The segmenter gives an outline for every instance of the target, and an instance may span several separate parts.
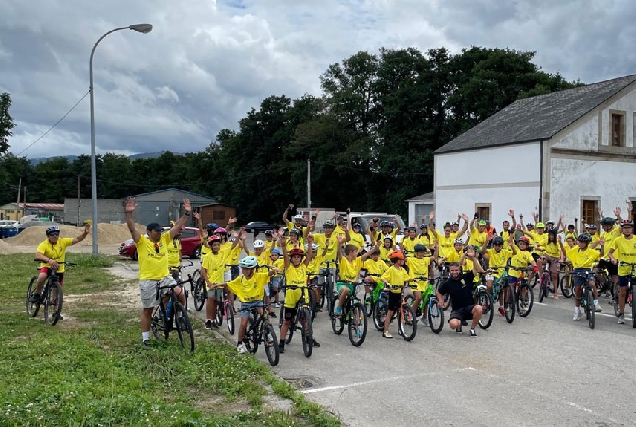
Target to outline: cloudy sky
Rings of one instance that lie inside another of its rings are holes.
[[[360,50],[377,51],[380,47],[399,48],[413,46],[423,50],[445,46],[455,53],[470,45],[538,51],[534,61],[549,73],[559,72],[569,80],[579,79],[588,83],[636,73],[636,25],[636,7],[631,0],[586,1],[582,0],[349,0],[118,0],[98,1],[76,0],[1,0],[0,13],[0,92],[9,92],[14,102],[10,112],[17,124],[10,151],[31,157],[90,153],[90,121],[88,96],[52,131],[29,149],[25,149],[72,107],[89,89],[89,57],[93,44],[107,30],[145,21],[154,25],[154,31],[145,35],[127,30],[111,34],[99,45],[94,61],[97,152],[135,153],[164,150],[197,151],[205,148],[221,128],[237,128],[237,121],[269,95],[300,96],[305,93],[320,94],[319,77],[331,63],[338,62]]]

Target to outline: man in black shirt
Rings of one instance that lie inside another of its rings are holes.
[[[473,270],[461,276],[461,267],[459,263],[451,263],[449,267],[450,278],[439,287],[437,293],[438,305],[442,308],[446,306],[442,294],[449,294],[452,304],[452,311],[450,317],[449,326],[461,333],[462,322],[473,319],[470,330],[471,337],[477,337],[475,329],[482,315],[482,306],[474,304],[474,285],[473,280],[475,275],[483,271],[475,254],[474,248],[469,247],[465,255],[473,262]]]

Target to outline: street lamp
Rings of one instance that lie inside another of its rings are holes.
[[[90,96],[91,135],[91,174],[92,196],[92,255],[95,256],[98,254],[98,235],[97,202],[96,167],[95,138],[94,100],[93,85],[93,70],[92,66],[94,53],[98,45],[105,37],[114,32],[122,30],[128,29],[145,34],[149,33],[154,27],[150,24],[136,24],[125,27],[116,28],[107,32],[99,38],[92,49],[90,57],[89,66],[90,84],[89,88]]]

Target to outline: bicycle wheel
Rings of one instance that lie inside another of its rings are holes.
[[[593,301],[593,294],[591,290],[590,290],[587,295],[586,299],[587,303],[586,305],[586,309],[588,312],[588,321],[590,329],[594,329],[595,325],[595,307]]]
[[[316,308],[315,296],[313,290],[314,289],[309,289],[308,288],[307,293],[309,297],[309,308],[311,315],[312,322],[315,318],[317,313]]]
[[[539,302],[543,302],[543,298],[547,297],[547,287],[545,274],[544,273],[541,277],[540,283]],[[520,314],[521,316],[521,311]]]
[[[346,313],[345,309],[343,309],[340,316],[336,316],[334,313],[331,317],[332,329],[335,334],[340,335],[344,329],[344,317]],[[335,304],[335,301],[334,303],[331,304]]]
[[[193,330],[191,324],[186,308],[179,301],[173,302],[175,310],[174,313],[175,319],[175,323],[181,345],[186,349],[189,349],[190,353],[194,352],[195,347]]]
[[[363,301],[365,310],[367,317],[371,317],[372,315],[373,310],[372,295],[369,291],[364,293]]]
[[[618,284],[613,284],[612,295],[612,301],[611,303],[614,309],[615,316],[618,317],[620,313],[619,310],[619,299],[620,297],[619,288]]]
[[[232,335],[234,334],[235,328],[234,319],[233,306],[230,301],[226,300],[224,303],[224,308],[226,320],[226,324],[228,329],[228,332]]]
[[[275,331],[272,325],[267,321],[263,326],[262,334],[264,347],[267,358],[271,366],[275,366],[278,364],[280,355],[279,345]]]
[[[534,289],[539,282],[539,278],[537,274],[534,274],[534,275],[531,281],[531,288]]]
[[[431,299],[429,302],[429,309],[428,313],[429,327],[434,333],[439,334],[443,328],[444,320],[444,311],[440,309],[435,299]]]
[[[527,283],[523,282],[519,287],[519,291],[517,297],[517,306],[518,312],[520,317],[527,317],[530,313],[532,309],[534,297],[533,290],[529,287]],[[541,295],[547,294],[548,286],[544,286],[541,291]]]
[[[260,334],[259,328],[253,313],[251,311],[248,320],[248,324],[244,338],[243,342],[250,353],[254,354],[257,350],[258,346],[259,333]]]
[[[31,302],[30,300],[37,289],[37,283],[36,283],[38,276],[33,276],[30,281],[27,291],[26,298],[26,311],[29,316],[33,317],[37,316],[40,306],[40,302]]]
[[[482,317],[479,322],[480,328],[484,329],[488,329],[491,325],[493,320],[494,312],[494,301],[491,294],[486,291],[481,290],[477,292],[476,299],[476,304],[482,306]]]
[[[58,280],[54,279],[51,279],[45,296],[44,309],[44,314],[45,322],[51,326],[54,326],[58,322],[62,307],[63,301],[63,293],[62,288]]]
[[[203,278],[200,277],[196,282],[193,282],[192,289],[192,294],[194,302],[195,310],[197,311],[201,311],[205,303],[207,298],[207,294],[205,286],[205,282]]]
[[[195,270],[191,276],[190,289],[191,294],[194,295],[196,286],[197,286],[197,282],[201,279],[200,270],[198,269],[196,270]]]
[[[384,324],[387,314],[388,301],[385,296],[381,296],[378,300],[373,306],[373,321],[375,328],[379,331],[384,331]]]
[[[300,332],[303,350],[303,352],[306,357],[310,357],[312,353],[313,347],[313,338],[312,323],[310,311],[308,308],[300,308],[298,315],[298,328]]]
[[[153,312],[151,318],[151,329],[156,340],[160,340],[163,332],[164,339],[167,339],[169,332],[166,327],[165,313],[162,306],[158,305],[154,307]]]
[[[560,282],[560,288],[562,293],[565,298],[571,298],[573,294],[571,278],[571,276],[566,274],[567,275],[562,276]]]
[[[359,302],[355,302],[352,306],[349,313],[348,330],[349,339],[352,345],[358,347],[362,345],[366,337],[367,331],[367,315],[366,310],[363,304]]]
[[[321,309],[324,308],[326,299],[326,295],[325,286],[324,284],[320,289],[320,291],[319,306]]]
[[[417,320],[414,312],[411,306],[404,304],[403,303],[401,313],[399,309],[397,312],[398,322],[398,332],[406,341],[410,341],[414,339],[416,334],[417,324]]]
[[[512,323],[514,320],[516,307],[515,300],[515,291],[512,286],[507,286],[503,288],[502,292],[504,292],[504,303],[505,317],[508,323]]]
[[[445,305],[442,309],[443,311],[447,311],[451,305],[452,303],[451,299],[449,294],[446,294],[442,296],[445,303]]]

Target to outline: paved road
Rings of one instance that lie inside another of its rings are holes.
[[[439,336],[421,326],[414,341],[409,343],[396,334],[396,326],[392,324],[393,340],[384,339],[371,323],[365,343],[359,349],[351,346],[345,331],[341,336],[335,335],[326,316],[320,313],[314,324],[315,337],[322,344],[309,359],[304,357],[300,343],[296,337],[287,348],[274,372],[299,386],[308,399],[326,406],[341,416],[343,421],[349,426],[411,426],[418,421],[428,425],[521,426],[636,426],[635,386],[636,382],[636,330],[629,325],[618,325],[606,300],[600,299],[605,313],[597,316],[596,329],[590,330],[585,321],[573,322],[573,301],[562,298],[558,301],[549,300],[545,305],[536,303],[529,318],[516,318],[512,325],[496,314],[490,330],[478,330],[479,337],[471,338],[466,328],[464,334],[457,334],[446,326]],[[267,364],[263,351],[256,356]]]

